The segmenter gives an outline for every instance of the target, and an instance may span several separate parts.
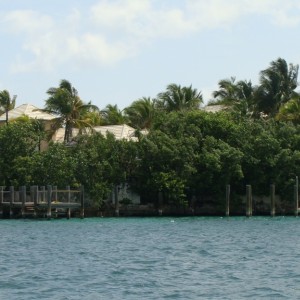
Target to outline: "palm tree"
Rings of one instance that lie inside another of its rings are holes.
[[[279,120],[286,121],[290,121],[294,123],[295,124],[300,124],[300,96],[299,94],[295,94],[294,97],[280,107],[278,114],[276,115],[276,119]]]
[[[97,106],[91,104],[90,102],[86,104],[81,100],[76,89],[72,86],[70,82],[66,80],[61,80],[60,84],[58,88],[53,87],[48,89],[47,93],[50,97],[46,100],[45,111],[53,114],[58,115],[58,117],[54,126],[55,130],[62,126],[66,127],[65,128],[65,133],[64,140],[67,144],[71,141],[73,133],[73,128],[79,128],[81,131],[92,127],[88,119],[85,118],[85,115],[92,110],[98,110]]]
[[[94,126],[98,126],[102,125],[102,119],[103,119],[101,111],[97,110],[93,110],[95,111],[88,111],[84,116],[85,121],[91,125]]]
[[[243,116],[252,117],[254,110],[254,95],[256,88],[252,86],[251,81],[241,80],[235,83],[235,77],[231,77],[230,79],[224,79],[219,81],[219,90],[213,92],[214,99],[216,100],[210,104],[219,104],[227,106],[231,110],[236,114]]]
[[[16,107],[15,106],[17,96],[15,94],[11,99],[9,92],[6,90],[4,90],[0,92],[0,114],[4,113],[5,111],[6,117],[6,124],[8,124],[8,111]]]
[[[229,78],[231,79],[224,79],[219,81],[218,84],[219,86],[219,90],[213,92],[213,96],[215,99],[215,103],[219,104],[230,105],[234,102],[238,100],[238,97],[237,86],[235,82],[236,78],[234,77]]]
[[[152,125],[153,120],[155,112],[155,101],[148,97],[144,97],[135,101],[128,107],[124,109],[124,114],[128,117],[130,125],[138,129],[149,129]]]
[[[166,91],[158,94],[158,98],[157,107],[165,110],[169,112],[174,111],[182,111],[189,110],[198,109],[200,105],[203,101],[202,94],[195,89],[192,88],[192,85],[188,87],[182,87],[176,84],[169,84],[166,89]]]
[[[117,105],[114,105],[108,104],[104,110],[101,110],[102,121],[103,125],[119,125],[123,124],[127,122],[126,118],[123,114],[123,112],[119,109]]]
[[[288,64],[283,58],[279,58],[276,60],[271,62],[270,67],[260,72],[260,85],[257,91],[256,95],[257,107],[260,112],[267,114],[272,117],[275,116],[278,111],[280,106],[285,103],[292,98],[295,92],[294,91],[297,86],[298,71],[299,67],[298,65]]]

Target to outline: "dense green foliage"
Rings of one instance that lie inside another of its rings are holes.
[[[104,138],[101,134],[84,135],[80,136],[73,147],[66,147],[62,144],[51,144],[48,150],[43,152],[37,151],[38,135],[30,122],[16,122],[0,127],[0,154],[1,184],[6,185],[44,185],[51,184],[59,186],[71,185],[76,186],[83,184],[96,205],[100,205],[109,195],[114,186],[129,182],[134,189],[139,192],[144,202],[157,202],[158,191],[163,194],[165,203],[186,204],[194,195],[198,199],[224,199],[225,184],[231,184],[236,193],[244,194],[245,184],[251,184],[256,194],[268,194],[270,184],[275,183],[284,198],[291,199],[293,179],[300,172],[300,127],[291,123],[281,123],[271,120],[267,121],[237,120],[228,112],[213,114],[200,111],[159,113],[149,134],[141,137],[138,142],[116,140],[111,134]]]
[[[299,94],[295,91],[298,71],[298,66],[288,65],[282,58],[271,63],[270,67],[262,71],[259,86],[252,86],[250,81],[235,81],[235,77],[219,81],[220,89],[214,93],[215,103],[225,105],[225,110],[217,113],[209,113],[197,108],[202,101],[201,93],[191,87],[182,87],[174,84],[167,86],[166,91],[158,94],[157,99],[143,98],[135,101],[121,112],[116,105],[108,105],[104,111],[92,113],[90,104],[84,105],[77,95],[77,91],[66,81],[62,81],[61,87],[48,90],[50,97],[45,104],[47,109],[56,111],[67,126],[80,128],[80,124],[88,120],[93,124],[118,124],[127,123],[136,128],[138,141],[116,140],[113,135],[104,136],[94,133],[77,136],[68,147],[64,144],[50,144],[46,151],[39,152],[39,144],[42,138],[41,129],[34,121],[23,119],[0,127],[0,184],[5,185],[37,185],[78,186],[83,184],[94,205],[101,205],[104,199],[108,199],[114,187],[127,183],[141,195],[142,203],[157,203],[158,194],[162,195],[165,203],[185,206],[193,198],[200,202],[222,203],[224,199],[225,185],[230,184],[235,194],[244,194],[246,184],[251,184],[256,195],[268,195],[270,184],[276,184],[278,193],[287,201],[292,199],[294,179],[300,172],[300,155]],[[72,135],[69,131],[65,140],[70,141]],[[140,129],[147,129],[149,134],[141,133]]]
[[[0,91],[0,115],[3,113],[7,114],[6,115],[6,125],[8,122],[8,111],[14,108],[15,106],[17,96],[15,94],[11,99],[10,93],[6,90],[2,90],[4,91]]]
[[[63,126],[65,127],[65,132],[64,141],[67,143],[71,142],[73,134],[73,128],[77,128],[81,131],[91,127],[95,124],[90,120],[92,119],[86,116],[93,110],[97,110],[98,108],[90,103],[84,103],[80,98],[76,89],[72,86],[70,82],[66,80],[61,80],[60,84],[58,88],[53,87],[48,89],[47,93],[49,97],[46,101],[46,107],[45,111],[53,114],[58,116],[55,123],[52,127],[53,127],[54,131]]]

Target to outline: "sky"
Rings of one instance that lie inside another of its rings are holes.
[[[86,102],[90,101],[101,109],[109,104],[116,105],[122,110],[138,98],[147,97],[155,98],[158,93],[165,91],[168,84],[174,83],[183,86],[191,86],[202,92],[206,104],[212,97],[212,92],[218,89],[218,81],[234,76],[238,80],[251,80],[253,84],[259,83],[259,72],[269,66],[270,62],[280,57],[293,64],[300,64],[300,0],[94,0],[0,0],[0,90],[8,90],[11,95],[17,95],[17,106],[28,102],[42,109],[48,96],[46,91],[51,87],[58,87],[61,80],[66,79],[76,88],[80,97]]]

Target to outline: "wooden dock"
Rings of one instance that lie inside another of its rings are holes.
[[[48,185],[46,189],[46,187],[31,186],[28,190],[24,185],[17,190],[13,186],[6,188],[0,185],[0,218],[9,217],[7,218],[18,217],[22,217],[45,218],[50,219],[53,217],[57,217],[64,216],[68,218],[72,216],[79,216],[80,218],[84,218],[84,189],[82,185],[79,189],[72,189],[68,186],[64,189],[57,189],[57,187]]]

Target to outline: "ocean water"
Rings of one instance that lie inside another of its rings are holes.
[[[0,299],[12,300],[17,299],[130,299],[300,299],[300,218],[287,217],[217,218],[194,217],[190,218],[102,218],[41,221],[31,220],[0,220]]]

